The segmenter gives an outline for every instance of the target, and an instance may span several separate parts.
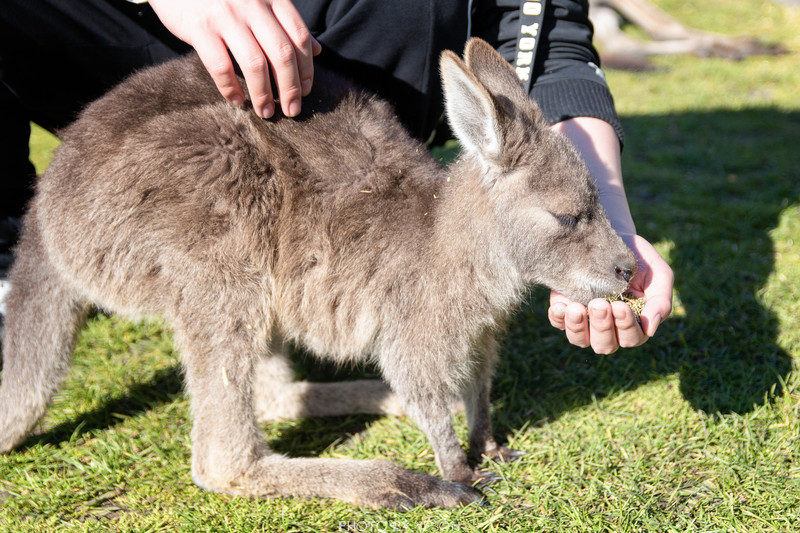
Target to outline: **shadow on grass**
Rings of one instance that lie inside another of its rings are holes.
[[[681,392],[694,408],[711,413],[744,413],[766,401],[792,369],[792,357],[777,344],[779,319],[759,302],[758,295],[774,268],[774,250],[768,232],[777,225],[781,212],[798,202],[800,194],[800,152],[795,145],[800,137],[800,114],[770,109],[689,113],[678,115],[625,117],[628,142],[624,153],[627,188],[639,232],[652,242],[674,242],[670,258],[684,312],[663,324],[656,338],[639,348],[601,357],[569,346],[561,333],[550,328],[546,318],[547,292],[534,289],[531,303],[516,315],[507,335],[494,387],[499,431],[516,428],[528,421],[556,418],[571,409],[621,390],[629,390],[665,375],[679,374]],[[114,398],[101,406],[28,441],[60,441],[90,430],[114,426],[118,420],[114,413],[131,416],[172,399],[182,391],[177,368],[161,370],[152,381],[135,386],[126,397]],[[374,417],[356,416],[302,421],[282,432],[272,444],[278,452],[301,456],[318,454],[337,440],[364,429]],[[319,369],[305,371],[311,379],[319,377]]]
[[[277,437],[269,441],[269,446],[273,451],[293,457],[316,457],[333,445],[347,441],[354,435],[360,434],[366,430],[372,422],[380,418],[380,415],[349,415],[298,420],[289,427],[281,430]]]
[[[182,376],[178,366],[174,366],[157,370],[153,378],[146,382],[131,385],[126,394],[110,398],[95,409],[82,413],[75,419],[55,425],[43,433],[35,434],[25,441],[24,448],[41,443],[54,444],[76,438],[92,431],[112,428],[120,423],[126,418],[134,416],[175,400],[183,394]]]
[[[774,248],[768,232],[777,225],[782,211],[797,205],[800,194],[800,151],[796,147],[800,134],[800,114],[770,109],[756,109],[623,118],[628,141],[624,153],[626,185],[639,232],[652,242],[673,242],[669,260],[676,277],[676,290],[682,302],[681,312],[663,324],[656,337],[641,347],[604,356],[573,348],[546,323],[547,291],[535,290],[530,304],[521,311],[510,328],[495,385],[495,396],[507,412],[509,428],[517,427],[525,420],[553,419],[565,411],[620,390],[629,390],[664,375],[679,374],[681,392],[694,408],[709,413],[744,413],[768,400],[792,369],[792,356],[778,345],[779,322],[777,316],[759,302],[759,294],[774,268]]]

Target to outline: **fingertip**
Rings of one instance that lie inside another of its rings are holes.
[[[269,102],[260,109],[260,111],[257,111],[260,118],[265,119],[269,119],[274,115],[275,111],[275,106],[274,102]]]
[[[571,301],[561,294],[555,291],[551,291],[549,301],[551,307],[557,304],[562,304],[565,308]]]
[[[217,86],[217,87],[221,95],[232,105],[238,107],[242,106],[244,103],[244,94],[239,83],[234,84],[232,83],[225,84],[224,82]]]
[[[565,320],[571,323],[576,325],[581,324],[585,321],[586,315],[585,308],[577,308],[571,305],[566,307],[565,312]]]
[[[608,318],[610,312],[613,312],[613,308],[610,303],[602,299],[595,299],[589,302],[588,311],[590,318],[596,321],[600,320],[604,320]]]
[[[609,316],[608,310],[601,306],[592,306],[589,312],[590,319],[593,324],[599,321],[605,321]]]
[[[635,320],[635,316],[633,311],[629,305],[624,302],[620,301],[616,301],[611,303],[611,307],[612,311],[615,321],[624,321],[630,319]]]
[[[564,319],[566,312],[566,305],[560,302],[554,304],[550,307],[550,311],[553,317],[560,319]]]
[[[225,100],[236,106],[241,106],[244,102],[244,92],[236,76],[235,70],[226,47],[221,42],[209,41],[200,41],[194,45],[196,51],[207,72],[211,77],[219,92]]]

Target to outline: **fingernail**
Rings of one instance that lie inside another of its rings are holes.
[[[271,103],[266,105],[262,108],[261,117],[262,118],[267,119],[273,116],[275,108],[274,103]]]
[[[288,116],[293,117],[298,116],[301,110],[301,105],[300,101],[296,100],[294,100],[290,102],[288,109]]]
[[[566,306],[563,305],[563,304],[560,304],[552,306],[551,311],[554,317],[560,319],[564,318]]]
[[[240,96],[236,95],[231,98],[231,104],[237,107],[240,107],[243,103],[243,98]]]
[[[305,97],[306,96],[310,93],[312,87],[312,83],[313,83],[311,79],[307,79],[301,82],[301,87],[302,93]]]

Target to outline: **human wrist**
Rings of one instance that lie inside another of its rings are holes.
[[[609,220],[612,226],[620,236],[633,236],[637,234],[637,230],[630,211],[626,196],[623,191],[616,190],[612,191],[604,190],[601,186],[597,186],[600,190],[599,195],[599,200],[604,209]]]

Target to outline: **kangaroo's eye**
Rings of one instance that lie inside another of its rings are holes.
[[[553,215],[562,227],[571,228],[577,225],[579,219],[575,216],[569,215]]]

